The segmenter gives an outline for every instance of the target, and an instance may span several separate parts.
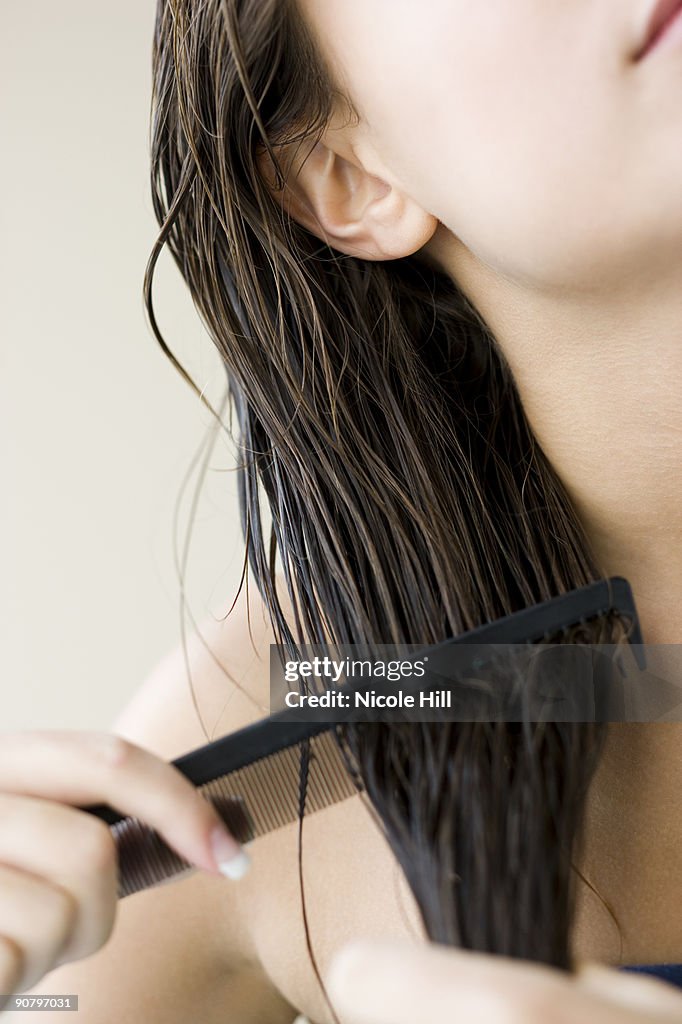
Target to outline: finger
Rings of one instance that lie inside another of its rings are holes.
[[[4,1009],[7,999],[11,993],[16,992],[24,969],[24,955],[18,944],[8,937],[0,934],[0,1011]]]
[[[76,911],[73,897],[63,889],[13,867],[0,865],[0,933],[4,939],[0,946],[0,963],[9,976],[0,978],[2,992],[22,991],[34,984],[52,968],[65,945],[75,921]]]
[[[628,1009],[676,1014],[672,1019],[682,1021],[682,995],[668,983],[660,979],[643,974],[634,974],[623,972],[597,964],[586,964],[581,966],[576,975],[576,981],[582,990],[592,993]]]
[[[73,896],[76,909],[76,918],[71,935],[62,953],[63,960],[79,959],[95,951],[107,940],[113,928],[117,903],[117,865],[116,848],[109,827],[98,819],[55,802],[34,797],[0,793],[0,863],[28,872],[64,889]]]
[[[7,734],[0,741],[0,790],[41,797],[75,805],[105,802],[125,814],[137,817],[157,830],[178,853],[192,863],[211,871],[219,870],[220,860],[239,865],[248,859],[235,839],[229,834],[214,808],[176,768],[140,747],[112,733],[71,730],[50,730]],[[222,835],[222,849],[214,851],[215,839]]]
[[[645,1007],[610,998],[603,993],[581,988],[574,976],[537,963],[426,944],[419,946],[402,943],[363,943],[347,947],[334,959],[328,978],[328,992],[337,1013],[348,1024],[433,1024],[451,1020],[475,1021],[479,1024],[572,1024],[579,1020],[588,1020],[593,1024],[664,1024],[680,1020],[680,1000],[673,995],[665,1004],[649,1002]]]
[[[520,1019],[531,1023],[558,1019],[548,1010],[556,1008],[558,987],[566,984],[561,973],[541,965],[439,946],[432,944],[378,943],[362,941],[346,947],[334,958],[328,978],[328,988],[332,1002],[340,1017],[353,1024],[413,1024],[417,1020],[422,1024],[441,1024],[448,1020],[475,1021],[479,1024],[516,1024]]]

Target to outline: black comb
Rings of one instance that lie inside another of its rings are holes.
[[[309,743],[309,767],[304,812],[312,813],[357,794],[362,785],[351,772],[336,737],[337,719],[331,720],[329,710],[319,709],[319,716],[308,713],[308,720],[302,720],[299,712],[287,709],[188,753],[171,762],[214,806],[230,831],[242,844],[298,820],[300,804],[301,743]],[[640,670],[646,668],[638,617],[629,581],[618,576],[598,581],[504,617],[437,644],[420,649],[447,659],[461,658],[466,644],[536,644],[571,627],[614,612],[630,622],[627,637]],[[155,885],[193,867],[170,847],[156,831],[136,817],[123,815],[103,803],[80,808],[108,822],[118,849],[118,898]],[[344,692],[365,688],[354,684],[344,688]]]

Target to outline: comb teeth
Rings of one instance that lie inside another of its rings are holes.
[[[215,778],[197,787],[212,804],[232,834],[242,844],[299,819],[301,750],[299,746],[292,746],[268,755],[245,767]],[[158,884],[194,867],[168,846],[158,832],[135,817],[125,817],[110,826],[118,852],[118,898]],[[306,816],[357,794],[359,786],[355,783],[337,743],[334,731],[330,730],[310,738],[310,757],[305,800]]]
[[[171,763],[211,802],[236,838],[244,843],[299,819],[300,805],[301,743],[309,743],[310,757],[304,812],[312,813],[356,794],[362,788],[356,773],[342,751],[335,728],[322,708],[318,719],[298,720],[296,712],[283,711],[182,756]],[[437,645],[429,645],[421,651],[432,656],[431,668],[442,662],[444,674],[476,656],[466,649],[471,645],[533,643],[593,618],[615,613],[629,621],[629,638],[639,668],[644,671],[646,662],[634,599],[628,581],[620,576],[597,581],[532,607],[528,607]],[[158,884],[193,867],[170,848],[156,831],[135,817],[123,815],[106,803],[81,808],[108,823],[118,849],[118,891],[120,897]]]

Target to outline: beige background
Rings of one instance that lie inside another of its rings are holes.
[[[120,0],[115,4],[86,0],[0,4],[0,122],[3,156],[0,165],[0,420],[1,703],[0,727],[105,727],[163,654],[179,642],[179,587],[174,569],[172,539],[173,507],[187,469],[212,419],[163,354],[145,321],[141,293],[145,263],[156,233],[148,185],[148,113],[154,0]],[[238,584],[242,555],[233,472],[211,472],[201,497],[188,568],[188,596],[195,619],[225,612]],[[156,292],[157,317],[172,348],[215,404],[225,387],[221,365],[169,257],[162,260]],[[218,444],[211,465],[223,469],[235,461],[230,445]],[[181,523],[187,523],[190,495],[183,501]]]

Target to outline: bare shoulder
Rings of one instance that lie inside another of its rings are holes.
[[[243,587],[228,614],[206,618],[168,653],[163,657],[113,723],[114,731],[166,758],[171,759],[268,714],[269,710],[269,645],[276,641],[264,601],[252,583],[249,588]],[[285,615],[291,620],[292,609],[282,577],[278,577],[278,593]]]

